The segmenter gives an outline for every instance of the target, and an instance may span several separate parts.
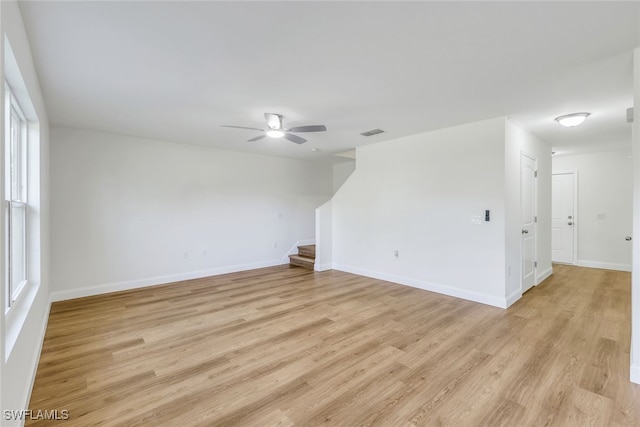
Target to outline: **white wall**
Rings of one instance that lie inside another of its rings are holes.
[[[538,158],[538,172],[537,283],[551,274],[551,148],[504,118],[497,118],[357,148],[357,169],[334,196],[329,207],[332,211],[332,253],[327,254],[334,268],[417,287],[501,307],[506,307],[521,297],[520,280],[521,270],[520,153],[525,152]],[[491,221],[484,222],[484,211],[491,210]],[[474,216],[482,218],[480,224],[471,224]]]
[[[2,352],[0,373],[1,387],[0,399],[2,410],[20,410],[26,408],[34,378],[47,321],[49,304],[49,175],[48,157],[49,132],[47,115],[33,61],[17,3],[13,1],[1,1],[0,5],[1,29],[12,49],[4,51],[4,43],[0,43],[3,50],[2,59],[10,51],[13,55],[0,68],[2,74],[7,66],[9,72],[1,80],[8,79],[19,101],[29,97],[33,108],[24,112],[29,120],[36,118],[39,122],[39,129],[30,129],[31,137],[35,131],[39,135],[40,145],[33,139],[29,140],[30,181],[29,188],[30,209],[29,214],[29,243],[28,254],[30,289],[22,293],[6,317],[0,315]],[[5,420],[2,413],[2,425],[21,425],[20,421]],[[0,181],[4,180],[4,162],[0,160]],[[0,223],[4,224],[4,210],[0,210]],[[0,276],[4,277],[4,263],[0,263],[2,272]],[[0,91],[4,100],[4,84]],[[6,304],[2,294],[2,308]]]
[[[507,198],[506,203],[507,211],[506,258],[507,270],[506,293],[509,304],[521,296],[520,282],[522,271],[520,256],[522,224],[520,210],[520,172],[521,154],[525,154],[536,159],[538,174],[536,185],[537,189],[536,198],[536,209],[538,220],[536,228],[536,259],[537,263],[535,284],[538,284],[552,274],[551,247],[551,147],[508,119],[506,123],[505,158],[505,182]]]
[[[613,151],[553,157],[553,172],[578,171],[578,184],[577,182],[578,197],[576,213],[576,219],[578,238],[577,255],[578,265],[590,267],[631,271],[632,245],[624,239],[632,234],[633,164],[630,150]],[[606,219],[598,219],[597,214],[604,214]]]
[[[314,269],[317,271],[324,271],[332,268],[333,252],[333,223],[332,225],[333,214],[332,201],[330,200],[316,209],[316,256]]]
[[[630,377],[631,381],[640,384],[640,48],[635,48],[634,53],[633,71],[634,81],[634,118],[632,128],[632,150],[633,172],[633,223],[632,260],[632,299],[631,304],[632,310],[630,364]]]
[[[324,271],[332,268],[333,252],[333,214],[332,201],[330,200],[316,209],[316,248],[315,271]],[[356,166],[355,159],[347,159],[333,165],[333,193],[335,194],[348,179],[355,170]]]
[[[333,193],[337,192],[339,188],[343,185],[356,168],[356,160],[350,160],[339,163],[333,165]]]
[[[414,286],[498,306],[505,306],[505,156],[505,120],[500,118],[445,129],[357,148],[357,169],[333,197],[333,260],[334,268]],[[471,225],[472,216],[483,216],[486,209],[492,210],[492,221]],[[393,256],[396,249],[400,252],[398,257]]]
[[[51,139],[53,260],[52,279],[55,300],[84,295],[277,264],[297,241],[315,238],[315,209],[332,196],[332,169],[331,164],[271,157],[80,130],[53,127]]]

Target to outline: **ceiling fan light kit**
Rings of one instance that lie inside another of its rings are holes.
[[[271,129],[265,132],[268,137],[275,138],[280,138],[284,136],[285,132],[281,131],[282,130]]]
[[[586,118],[590,116],[590,113],[584,112],[574,113],[561,116],[554,118],[560,125],[567,127],[574,127],[579,125],[583,123],[586,119]]]
[[[222,127],[245,129],[254,130],[263,132],[263,134],[248,140],[248,142],[252,142],[260,140],[266,137],[277,138],[284,138],[297,144],[302,144],[308,141],[306,139],[296,135],[293,133],[304,132],[317,132],[326,131],[326,127],[323,125],[315,125],[301,126],[290,128],[285,128],[283,124],[283,116],[278,114],[270,113],[266,113],[264,114],[267,124],[267,129],[265,130],[257,128],[240,126],[222,125]]]

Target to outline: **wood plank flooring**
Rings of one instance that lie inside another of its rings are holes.
[[[553,277],[531,290],[508,311],[381,281],[335,271],[318,273],[302,268],[283,266],[63,302],[53,304],[30,406],[31,410],[69,410],[68,421],[27,421],[27,425],[100,426],[346,426],[367,425],[390,426],[640,426],[640,386],[629,383],[630,273],[555,265]]]

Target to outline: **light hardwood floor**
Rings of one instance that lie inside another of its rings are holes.
[[[640,426],[640,386],[629,383],[630,277],[628,273],[555,265],[553,277],[530,291],[508,311],[381,281],[334,271],[319,273],[300,268],[283,266],[63,302],[53,304],[30,406],[32,410],[69,410],[70,420],[47,423],[62,426],[120,425],[127,426],[276,426],[355,425],[500,426]],[[27,425],[46,425],[38,420]]]

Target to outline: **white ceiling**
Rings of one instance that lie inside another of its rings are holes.
[[[630,146],[631,126],[625,122],[625,109],[632,106],[632,50],[640,45],[640,2],[151,2],[21,2],[21,9],[52,124],[297,158],[315,158],[370,143],[464,123],[507,115],[559,150]],[[287,127],[323,123],[328,129],[326,133],[300,134],[310,141],[300,146],[285,140],[267,138],[253,144],[245,141],[259,133],[254,131],[222,128],[223,124],[264,128],[263,112],[283,113]],[[577,111],[588,111],[593,114],[580,128],[561,128],[552,118]],[[367,139],[358,133],[375,128],[385,129],[385,133]]]

